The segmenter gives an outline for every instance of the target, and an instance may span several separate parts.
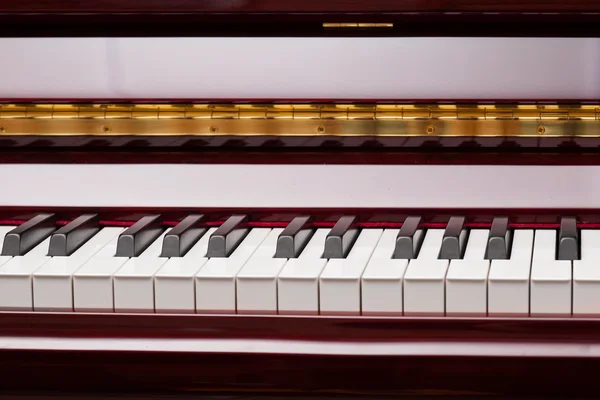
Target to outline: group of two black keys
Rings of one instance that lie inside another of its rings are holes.
[[[85,214],[57,229],[55,214],[39,214],[5,234],[1,255],[12,256],[23,256],[50,236],[48,256],[70,256],[101,229],[98,214]],[[115,257],[137,257],[166,230],[159,215],[149,215],[141,218],[119,235]],[[208,230],[204,216],[199,214],[188,216],[167,232],[163,239],[161,257],[183,257]],[[209,238],[207,258],[229,257],[250,231],[247,215],[233,215],[224,221]],[[297,258],[315,231],[311,216],[297,216],[279,234],[274,258]],[[357,238],[360,230],[357,226],[357,216],[341,216],[328,234],[323,245],[323,257],[328,259],[345,258],[348,254]],[[417,257],[424,236],[423,219],[418,216],[408,216],[404,221],[396,237],[396,243],[392,258],[399,259],[413,259]],[[461,259],[464,252],[466,241],[465,217],[451,217],[445,229],[438,257],[440,259]],[[492,223],[486,249],[486,259],[506,259],[510,258],[511,236],[508,217],[495,217]],[[579,258],[579,243],[575,217],[562,217],[560,226],[557,249],[557,260],[575,260]]]

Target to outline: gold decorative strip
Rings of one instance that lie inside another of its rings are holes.
[[[224,105],[206,104],[181,105],[177,104],[93,104],[89,105],[69,104],[2,104],[0,108],[0,119],[24,118],[29,119],[280,119],[391,120],[437,119],[452,120],[488,120],[492,119],[515,120],[598,120],[600,116],[600,105],[490,105],[484,104],[466,105],[444,104],[423,105],[419,104],[408,105],[402,104],[347,104],[228,104]]]
[[[395,24],[391,23],[351,23],[345,22],[347,23],[323,23],[323,28],[393,28]]]
[[[125,104],[4,104],[0,106],[0,135],[148,135],[230,135],[251,136],[270,135],[293,136],[330,135],[351,136],[540,136],[600,136],[600,105],[532,104],[497,105],[492,104]]]

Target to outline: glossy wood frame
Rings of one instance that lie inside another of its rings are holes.
[[[600,364],[600,320],[408,318],[375,318],[227,316],[44,314],[6,312],[0,314],[0,385],[5,391],[19,391],[87,393],[189,394],[226,393],[305,395],[309,394],[334,395],[480,394],[493,395],[592,396],[600,390],[596,372]],[[284,351],[256,350],[261,340],[279,344]],[[196,351],[191,343],[220,344],[215,351]],[[152,351],[155,343],[169,343],[177,347],[178,351]],[[101,350],[123,341],[132,343],[130,350]],[[226,351],[228,341],[246,346],[247,351]],[[368,351],[374,346],[385,350],[376,352]],[[59,349],[55,343],[72,343]],[[88,350],[82,343],[92,344]]]
[[[293,36],[360,35],[510,36],[594,36],[599,34],[599,16],[592,13],[600,10],[600,4],[593,0],[556,1],[542,0],[517,1],[513,0],[435,0],[400,1],[388,0],[361,1],[351,0],[308,1],[248,0],[217,1],[203,0],[122,0],[101,0],[93,2],[83,2],[72,0],[20,1],[0,0],[0,36],[221,36]],[[374,22],[395,23],[393,29],[345,29],[324,30],[322,24],[332,22]]]
[[[1,0],[0,5],[0,12],[75,13],[82,12],[105,13],[132,12],[150,13],[155,12],[175,13],[186,12],[221,13],[248,13],[281,12],[291,13],[310,12],[344,13],[357,12],[497,12],[587,12],[600,11],[600,4],[594,0],[573,0],[566,2],[560,2],[549,0],[426,0],[407,1],[387,0],[290,0],[286,1],[272,0],[226,1],[194,0],[99,0],[92,2],[83,2],[75,0],[47,0],[43,1],[23,0],[17,2],[9,0]]]
[[[274,165],[297,164],[322,164],[397,165],[409,164],[416,165],[600,165],[600,148],[571,146],[565,145],[559,141],[535,148],[510,147],[480,148],[476,145],[472,148],[459,146],[447,147],[434,145],[428,149],[425,142],[423,147],[399,149],[348,147],[338,146],[336,140],[328,145],[301,148],[272,146],[273,148],[245,146],[243,141],[230,143],[231,146],[205,146],[192,141],[186,146],[170,147],[134,138],[129,138],[130,143],[125,142],[122,146],[99,146],[81,147],[75,144],[67,148],[42,139],[39,143],[3,146],[0,139],[0,164],[34,164],[59,163],[82,164],[90,163],[101,164],[153,164],[157,163],[176,164],[270,164]]]
[[[495,217],[502,215],[509,218],[509,227],[515,229],[559,229],[562,216],[576,217],[578,229],[600,229],[600,210],[596,209],[579,210],[575,209],[437,209],[350,209],[346,208],[328,209],[300,209],[296,208],[278,209],[267,209],[245,208],[227,209],[143,208],[91,208],[65,207],[61,208],[51,207],[0,207],[0,225],[18,225],[42,213],[56,213],[56,226],[61,227],[83,214],[98,214],[98,226],[130,226],[146,215],[160,215],[160,222],[165,228],[174,226],[190,214],[204,214],[203,225],[209,227],[219,226],[232,215],[237,214],[248,215],[248,220],[244,225],[250,228],[285,228],[297,215],[310,215],[313,221],[306,226],[314,228],[333,227],[342,215],[356,215],[356,226],[363,229],[373,229],[400,228],[407,217],[411,215],[418,215],[422,217],[424,228],[444,229],[452,216],[460,215],[466,218],[465,227],[475,229],[489,229]]]

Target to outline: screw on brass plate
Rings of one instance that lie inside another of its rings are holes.
[[[108,125],[103,125],[102,127],[102,131],[105,133],[107,133],[111,131],[111,127]]]
[[[540,125],[540,126],[537,127],[537,132],[540,136],[541,135],[545,133],[545,127]]]
[[[2,133],[6,132],[6,131],[5,127],[0,127],[0,133]]]
[[[435,127],[431,125],[429,125],[428,127],[427,125],[426,132],[429,136],[430,135],[435,133]]]
[[[325,127],[323,126],[318,126],[317,128],[317,132],[320,133],[324,133],[325,131]]]
[[[218,128],[214,126],[210,126],[209,131],[212,133],[216,133],[218,132]]]

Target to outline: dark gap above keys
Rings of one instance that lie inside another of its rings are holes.
[[[343,209],[325,209],[319,210],[302,208],[292,209],[215,209],[201,209],[203,210],[168,208],[145,209],[125,208],[102,208],[82,207],[72,208],[28,207],[24,208],[0,207],[0,225],[20,225],[40,214],[56,214],[55,223],[56,230],[85,214],[99,214],[99,226],[131,227],[146,215],[161,214],[160,223],[163,227],[174,227],[189,215],[201,214],[205,216],[203,224],[206,227],[219,227],[232,215],[248,215],[246,227],[286,228],[296,216],[311,216],[312,222],[306,226],[312,228],[332,228],[343,214]],[[498,216],[507,216],[509,220],[508,229],[560,229],[561,216],[567,215],[577,217],[577,229],[600,229],[600,210],[527,210],[501,211],[486,209],[476,209],[461,213],[450,210],[436,210],[352,209],[347,215],[357,215],[355,226],[360,229],[369,228],[391,228],[400,229],[408,216],[415,215],[422,216],[422,229],[445,229],[450,218],[456,215],[463,215],[467,217],[464,227],[468,229],[490,229]]]

